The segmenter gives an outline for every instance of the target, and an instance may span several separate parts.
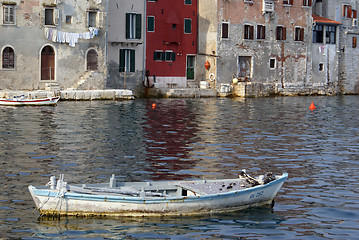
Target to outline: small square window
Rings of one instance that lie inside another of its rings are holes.
[[[70,24],[71,22],[72,24],[72,16],[70,15],[66,15],[66,23]]]

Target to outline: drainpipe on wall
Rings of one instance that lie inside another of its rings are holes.
[[[108,45],[107,41],[108,27],[108,0],[106,0],[105,5],[105,55],[104,53],[105,57],[105,66],[106,66],[105,70],[106,74],[106,79],[107,77],[107,71],[108,73],[107,69],[108,67],[107,58],[108,60],[107,51],[108,53],[107,49]],[[105,89],[105,86],[104,87]]]
[[[141,29],[144,29],[143,46],[143,59],[142,76],[142,82],[145,81],[146,63],[146,42],[147,24],[147,1],[144,1],[144,27]]]

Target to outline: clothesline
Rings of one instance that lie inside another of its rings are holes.
[[[88,32],[76,33],[66,32],[51,28],[49,28],[45,27],[44,31],[45,35],[45,38],[51,41],[61,43],[68,43],[70,47],[75,47],[75,46],[79,39],[84,39],[86,40],[91,39],[98,35],[98,28],[92,27],[90,27]]]

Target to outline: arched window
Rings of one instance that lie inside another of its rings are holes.
[[[94,49],[90,49],[87,53],[87,70],[92,71],[97,70],[98,68],[98,57],[97,53]]]
[[[14,69],[15,63],[14,65],[15,54],[14,49],[10,47],[5,47],[2,54],[2,68],[5,69]]]
[[[54,50],[51,46],[47,46],[43,48],[41,52],[41,80],[54,80],[55,72],[55,54]]]

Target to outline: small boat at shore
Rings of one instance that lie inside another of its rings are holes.
[[[0,98],[0,105],[11,106],[24,106],[29,105],[33,106],[52,105],[56,105],[60,98],[61,97],[51,97],[39,99],[26,99],[23,95],[21,96],[15,96],[11,99]]]
[[[57,181],[55,176],[50,177],[50,181],[47,185],[38,187],[32,186],[28,187],[37,208],[41,215],[54,216],[154,216],[193,215],[234,211],[263,205],[272,204],[274,198],[288,176],[287,172],[281,175],[274,175],[270,173],[254,178],[242,171],[238,178],[232,179],[206,180],[171,181],[135,182],[122,182],[117,180],[113,174],[109,182],[100,184],[77,184],[73,185],[69,184],[63,180],[63,174]]]

